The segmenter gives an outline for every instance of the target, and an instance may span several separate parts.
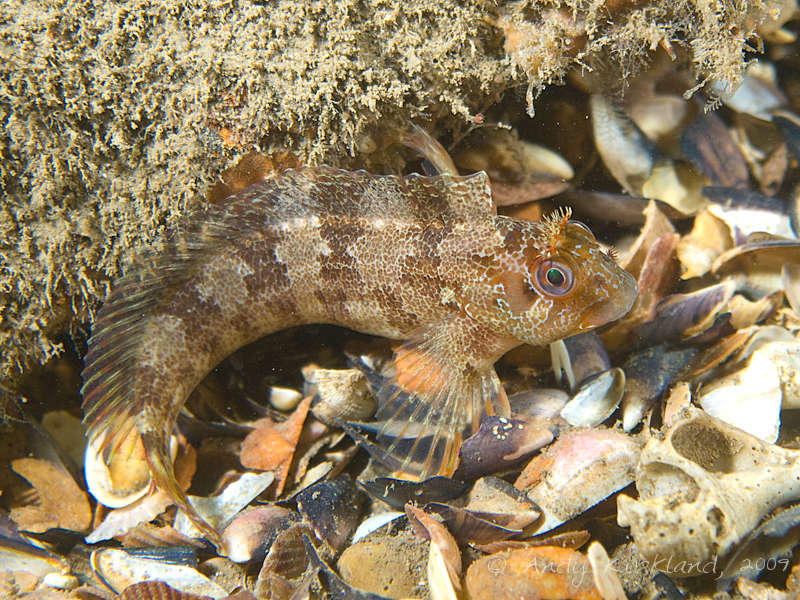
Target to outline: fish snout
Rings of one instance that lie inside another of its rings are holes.
[[[589,330],[614,321],[622,317],[630,311],[637,296],[638,288],[635,278],[628,272],[621,269],[615,278],[611,281],[601,275],[595,275],[591,281],[592,288],[597,291],[599,298],[584,311],[580,323],[581,330]]]

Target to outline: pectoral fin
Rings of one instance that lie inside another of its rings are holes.
[[[498,345],[488,334],[461,315],[453,315],[444,322],[420,332],[397,348],[384,384],[378,392],[379,408],[375,418],[382,423],[377,433],[378,444],[383,450],[383,460],[404,474],[424,479],[436,475],[452,475],[458,465],[459,450],[463,440],[477,431],[482,416],[486,414],[509,415],[507,399],[493,366]],[[483,355],[490,348],[491,354]]]

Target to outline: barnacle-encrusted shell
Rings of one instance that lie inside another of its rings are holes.
[[[663,439],[653,438],[644,447],[636,472],[637,500],[623,495],[618,498],[618,523],[629,528],[641,555],[650,562],[671,560],[673,565],[681,563],[687,566],[672,574],[684,577],[696,574],[715,557],[726,553],[776,507],[800,498],[800,480],[797,476],[800,452],[777,447],[712,417],[700,409],[689,407],[682,412],[667,431]]]
[[[337,425],[339,421],[358,421],[365,420],[373,416],[377,407],[376,399],[365,374],[357,369],[340,370],[319,368],[314,366],[303,367],[303,375],[306,381],[306,392],[316,396],[311,407],[311,411],[317,419],[329,425]]]

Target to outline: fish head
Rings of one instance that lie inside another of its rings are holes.
[[[613,252],[603,248],[584,224],[569,220],[569,213],[564,211],[537,223],[502,218],[503,243],[497,251],[497,257],[485,290],[488,297],[484,305],[495,332],[512,338],[522,343],[542,345],[598,327],[621,318],[631,309],[637,294],[636,279],[617,264]]]

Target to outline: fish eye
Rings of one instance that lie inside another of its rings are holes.
[[[540,291],[546,295],[551,296],[562,296],[569,292],[573,286],[573,277],[572,270],[565,264],[557,261],[549,260],[545,260],[540,263],[536,272],[535,282]]]

